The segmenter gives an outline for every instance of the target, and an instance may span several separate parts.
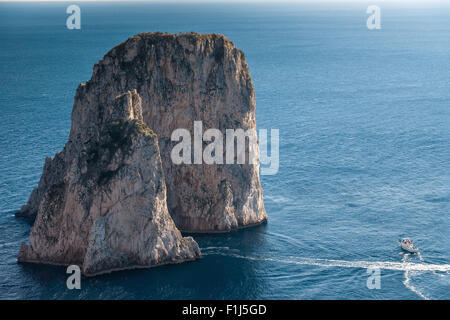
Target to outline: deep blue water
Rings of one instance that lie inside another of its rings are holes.
[[[381,4],[382,30],[370,31],[366,28],[366,4],[341,5],[207,4],[106,4],[80,3],[82,14],[82,30],[67,30],[65,9],[69,4],[48,4],[0,3],[0,298],[101,299],[248,298],[302,299],[450,299],[450,7],[415,5],[411,7]],[[256,90],[258,128],[278,128],[280,132],[280,171],[274,176],[262,176],[265,205],[270,218],[267,225],[229,234],[196,236],[204,255],[200,261],[145,270],[126,271],[82,280],[82,290],[69,291],[66,287],[65,267],[17,265],[16,258],[21,242],[27,239],[30,227],[29,222],[12,216],[27,199],[40,177],[45,157],[52,156],[64,146],[70,130],[70,116],[76,86],[90,78],[92,67],[109,49],[134,34],[147,31],[223,33],[245,52]],[[401,253],[396,240],[402,236],[412,237],[421,250],[420,256],[406,256]],[[366,285],[368,266],[381,268],[381,289],[369,290]]]

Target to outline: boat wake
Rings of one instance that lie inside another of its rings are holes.
[[[401,262],[381,261],[350,261],[330,259],[311,258],[292,256],[284,258],[276,258],[260,256],[249,256],[239,253],[239,250],[233,249],[231,250],[227,247],[210,247],[206,248],[202,248],[202,255],[219,255],[233,257],[239,259],[243,259],[255,261],[269,261],[279,263],[315,266],[330,268],[334,267],[341,268],[357,268],[361,269],[378,268],[383,270],[404,271],[404,278],[403,285],[423,299],[430,299],[426,296],[414,286],[411,281],[411,275],[426,272],[441,272],[446,274],[450,274],[450,264],[432,264],[424,263],[420,255],[419,259],[422,263],[408,262],[408,254],[405,254]]]
[[[403,283],[405,286],[407,288],[425,300],[429,300],[430,299],[426,296],[414,286],[411,282],[411,278],[410,276],[411,272],[410,270],[406,270],[404,273],[404,279]],[[407,263],[407,260],[409,256],[409,254],[404,254],[402,259],[402,263]],[[423,259],[419,252],[419,258],[423,263]],[[430,270],[434,273],[437,271],[435,270]]]
[[[238,250],[233,250],[233,252],[228,251],[227,247],[211,247],[207,248],[202,248],[202,255],[221,255],[250,260],[261,261],[270,261],[283,263],[329,267],[357,268],[361,268],[365,269],[370,268],[378,268],[387,270],[406,271],[429,271],[450,272],[450,264],[438,264],[416,263],[404,261],[405,262],[393,262],[385,261],[387,262],[375,261],[351,261],[328,259],[310,258],[290,256],[285,259],[277,259],[269,257],[259,257],[245,256],[234,252]]]

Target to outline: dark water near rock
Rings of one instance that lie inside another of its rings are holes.
[[[450,299],[450,41],[450,9],[420,5],[398,7],[382,5],[382,30],[370,31],[365,26],[367,5],[290,5],[248,4],[244,5],[104,4],[81,3],[83,29],[68,31],[65,26],[67,4],[10,4],[0,3],[0,298],[114,299],[233,298],[341,299]],[[82,280],[82,290],[67,290],[65,268],[16,264],[19,243],[27,238],[30,224],[12,215],[26,200],[39,179],[45,156],[52,156],[62,148],[68,137],[73,98],[77,84],[90,78],[92,67],[110,48],[134,34],[145,31],[224,33],[246,54],[257,93],[257,119],[259,128],[280,128],[280,169],[277,175],[262,177],[265,203],[270,219],[267,225],[229,234],[196,236],[205,256],[201,261],[152,269],[121,272]],[[401,235],[413,238],[422,251],[420,256],[403,256],[396,241]],[[368,267],[379,267],[381,271],[381,290],[369,290],[366,285]]]

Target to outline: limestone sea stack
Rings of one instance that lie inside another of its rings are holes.
[[[80,130],[76,141],[69,140],[64,149],[52,159],[47,158],[38,190],[39,198],[36,219],[30,233],[30,245],[22,244],[18,258],[19,262],[27,262],[82,266],[83,273],[88,276],[118,270],[140,267],[146,267],[195,259],[201,256],[197,243],[190,237],[183,238],[169,214],[167,207],[165,181],[156,134],[142,121],[142,102],[136,91],[129,91],[117,97],[107,105],[99,106],[97,115],[80,122],[74,118],[73,126]],[[74,109],[90,107],[88,95],[84,95],[86,86],[82,85],[77,92]]]
[[[69,140],[63,150],[45,161],[44,170],[37,189],[32,192],[28,201],[16,215],[36,218],[30,234],[30,244],[21,246],[19,261],[82,265],[85,274],[96,274],[110,270],[191,260],[200,257],[199,245],[190,237],[182,237],[179,230],[189,232],[225,232],[261,223],[267,220],[259,177],[259,163],[233,164],[175,164],[171,159],[171,152],[177,142],[171,140],[172,131],[182,128],[194,132],[194,121],[202,121],[203,131],[214,127],[225,134],[226,129],[241,129],[256,133],[254,89],[243,52],[234,47],[233,43],[221,35],[143,33],[135,36],[112,49],[94,67],[92,78],[78,87],[75,98]]]

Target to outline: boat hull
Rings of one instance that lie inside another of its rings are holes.
[[[413,248],[407,245],[401,244],[401,248],[406,251],[410,253],[417,253],[419,250],[417,248]]]

